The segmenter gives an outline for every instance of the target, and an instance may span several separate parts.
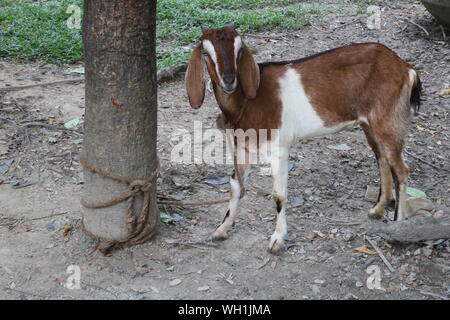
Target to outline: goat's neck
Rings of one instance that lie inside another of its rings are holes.
[[[244,105],[245,98],[242,91],[239,86],[236,89],[233,93],[229,94],[225,93],[222,88],[214,84],[214,93],[219,106],[222,112],[226,118],[229,123],[234,124],[238,121],[241,116],[241,110]]]

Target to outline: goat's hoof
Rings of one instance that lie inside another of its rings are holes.
[[[215,241],[223,241],[229,238],[227,232],[221,232],[216,230],[212,235],[212,240]]]
[[[379,212],[372,209],[371,209],[368,214],[368,216],[370,219],[374,219],[378,220],[382,219],[383,215],[383,211]]]
[[[273,240],[275,241],[271,241],[270,246],[269,244],[268,252],[275,255],[279,255],[283,252],[285,247],[284,246],[284,242],[282,241]]]

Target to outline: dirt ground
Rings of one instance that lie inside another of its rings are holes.
[[[270,197],[272,180],[255,167],[247,185],[247,195],[241,203],[238,220],[227,241],[218,244],[210,242],[210,234],[221,221],[226,210],[226,204],[204,207],[160,207],[161,211],[171,214],[177,221],[162,224],[158,236],[150,243],[115,251],[108,258],[92,250],[92,243],[80,230],[80,199],[83,177],[77,156],[82,146],[82,120],[75,131],[59,130],[66,121],[82,117],[84,112],[84,83],[34,87],[0,94],[0,166],[10,167],[0,178],[0,299],[448,299],[450,295],[450,241],[445,239],[416,244],[391,244],[378,237],[374,239],[394,269],[390,272],[379,256],[356,252],[355,248],[365,245],[371,249],[358,222],[363,221],[374,202],[366,188],[377,190],[378,172],[374,157],[360,128],[330,136],[299,142],[291,149],[288,218],[289,234],[288,249],[278,257],[265,252],[274,229],[276,212],[274,202]],[[421,114],[413,118],[407,141],[405,158],[411,169],[410,186],[424,191],[435,207],[431,214],[450,214],[449,129],[450,96],[438,96],[439,92],[450,87],[450,31],[446,41],[440,27],[417,1],[378,1],[382,12],[381,29],[369,30],[366,25],[367,13],[356,14],[352,5],[333,4],[340,13],[313,18],[311,25],[289,34],[273,34],[243,35],[247,44],[257,51],[255,57],[258,62],[296,58],[355,42],[378,41],[387,45],[419,70],[424,86]],[[219,199],[228,196],[228,184],[212,185],[205,183],[204,178],[228,176],[232,171],[231,165],[182,165],[170,162],[171,138],[178,128],[193,133],[193,120],[201,120],[205,129],[215,127],[215,119],[219,111],[212,94],[208,93],[203,107],[195,111],[188,107],[182,76],[174,80],[159,86],[159,137],[158,146],[162,170],[158,183],[159,191],[183,200]],[[67,72],[79,66],[54,67],[40,63],[22,63],[0,60],[0,88],[29,85],[82,77]],[[65,286],[70,265],[78,265],[81,271],[81,289],[70,289]],[[379,266],[382,290],[367,288],[367,268],[371,265]],[[351,150],[333,150],[328,146],[348,145]],[[429,37],[423,30],[409,21],[413,21],[429,31]],[[392,218],[392,208],[385,215]],[[47,127],[34,125],[45,122]]]

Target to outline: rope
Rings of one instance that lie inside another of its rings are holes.
[[[113,198],[109,201],[96,203],[89,203],[81,199],[81,203],[84,207],[93,209],[106,208],[117,204],[127,200],[127,211],[126,218],[127,236],[121,239],[116,239],[112,240],[99,237],[94,235],[85,228],[83,218],[81,221],[81,226],[84,232],[89,236],[97,240],[97,249],[103,253],[106,254],[113,245],[119,244],[128,246],[144,242],[153,236],[155,232],[155,226],[159,222],[159,218],[155,221],[149,221],[149,210],[151,201],[150,190],[153,182],[157,177],[159,173],[159,159],[157,166],[148,178],[144,180],[132,179],[115,175],[94,167],[94,166],[87,162],[83,154],[79,154],[79,159],[82,166],[91,172],[116,181],[129,184],[128,191],[123,194]],[[143,194],[143,201],[141,210],[137,218],[134,212],[134,199],[141,194]]]

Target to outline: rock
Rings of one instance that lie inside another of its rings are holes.
[[[171,281],[170,280],[169,286],[173,287],[178,285],[183,281],[180,279],[175,279]]]
[[[366,191],[364,199],[370,202],[376,202],[378,198],[379,188],[377,187],[372,186],[368,185],[366,189]]]
[[[207,286],[202,286],[197,288],[197,291],[204,292],[204,291],[208,291],[210,288],[210,287],[206,285]]]
[[[348,230],[347,229],[344,233],[344,240],[348,241],[352,241],[355,237],[355,235],[352,231]]]
[[[314,294],[318,296],[319,294],[320,296],[320,290],[318,286],[316,285],[312,285],[311,288]]]
[[[323,285],[327,282],[326,281],[321,279],[316,279],[315,278],[314,283],[318,284]]]

